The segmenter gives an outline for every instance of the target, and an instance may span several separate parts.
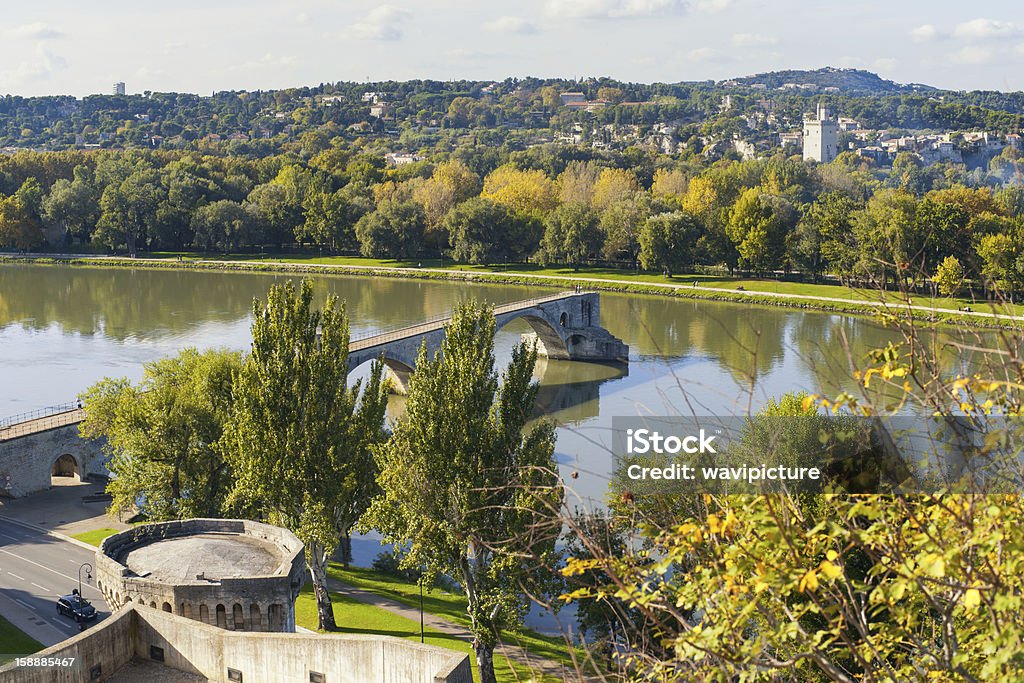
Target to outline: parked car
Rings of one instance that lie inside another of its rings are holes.
[[[58,613],[71,618],[78,622],[88,621],[97,618],[97,612],[90,602],[79,595],[76,590],[73,594],[61,596],[58,600],[56,607]]]

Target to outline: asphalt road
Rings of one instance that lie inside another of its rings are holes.
[[[90,550],[16,523],[0,520],[0,613],[14,625],[47,647],[79,633],[80,627],[73,619],[56,614],[56,599],[78,587],[79,568],[84,562],[94,566],[94,553]],[[86,571],[82,571],[82,593],[94,606],[99,614],[98,621],[106,618],[110,613],[101,593],[95,586],[95,579],[86,582]]]

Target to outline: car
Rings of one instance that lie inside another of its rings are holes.
[[[96,610],[89,601],[85,599],[75,591],[71,594],[62,596],[57,600],[56,609],[59,614],[72,618],[77,622],[89,621],[97,618],[97,614]]]

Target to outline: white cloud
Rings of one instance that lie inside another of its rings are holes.
[[[545,12],[549,17],[568,19],[605,19],[647,17],[680,12],[686,9],[687,3],[683,0],[548,0],[545,6]]]
[[[514,16],[502,16],[494,20],[486,23],[482,26],[486,31],[501,33],[524,34],[531,34],[537,32],[537,27],[532,23],[520,17]]]
[[[228,71],[263,70],[285,67],[294,65],[298,63],[298,59],[290,55],[276,55],[271,53],[267,53],[258,59],[229,67]]]
[[[994,20],[983,18],[977,18],[957,25],[954,30],[954,35],[959,38],[979,40],[984,39],[1007,38],[1018,36],[1024,34],[1024,27],[1013,22]]]
[[[715,13],[723,11],[732,5],[732,0],[695,0],[694,7],[698,10],[704,12]]]
[[[885,57],[874,60],[873,65],[876,72],[887,72],[892,70],[898,66],[899,60],[889,57]]]
[[[401,39],[404,34],[403,28],[410,15],[407,10],[389,5],[382,5],[370,11],[362,20],[355,23],[350,27],[350,34],[355,37],[366,40],[387,41],[393,41]]]
[[[737,33],[732,36],[732,45],[739,47],[756,47],[774,45],[778,42],[775,38],[761,34],[745,33]]]
[[[991,47],[967,45],[953,55],[953,60],[958,63],[962,64],[975,65],[987,64],[993,61],[995,57],[995,52]]]
[[[0,89],[6,89],[19,88],[26,85],[48,80],[57,73],[67,68],[67,61],[62,57],[51,52],[41,41],[36,46],[33,58],[20,62],[8,69],[0,70]]]
[[[711,48],[706,47],[691,49],[687,54],[687,56],[690,61],[697,61],[697,62],[710,60],[715,54]]]
[[[945,34],[932,24],[925,24],[913,29],[910,33],[911,38],[914,42],[921,43],[932,42],[945,37]]]
[[[13,28],[9,32],[13,37],[35,40],[47,40],[60,38],[64,37],[64,33],[43,22],[33,22],[35,23],[26,24]]]

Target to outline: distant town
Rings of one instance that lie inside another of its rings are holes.
[[[221,91],[210,96],[150,92],[131,94],[125,82],[114,83],[109,95],[0,98],[0,147],[6,155],[25,149],[44,151],[79,148],[219,149],[248,156],[264,156],[282,151],[303,151],[303,141],[324,136],[373,143],[391,166],[419,162],[441,150],[485,142],[512,151],[554,144],[601,150],[637,149],[670,156],[747,160],[780,154],[801,154],[805,160],[828,163],[847,151],[880,167],[889,166],[904,152],[925,165],[940,163],[960,164],[1004,182],[1010,178],[1014,156],[1003,150],[1020,150],[1024,96],[1018,93],[946,92],[923,85],[898,85],[867,72],[826,68],[815,71],[775,73],[723,81],[668,84],[629,84],[606,79],[567,80],[507,79],[501,82],[435,81],[327,84],[276,91]]]

